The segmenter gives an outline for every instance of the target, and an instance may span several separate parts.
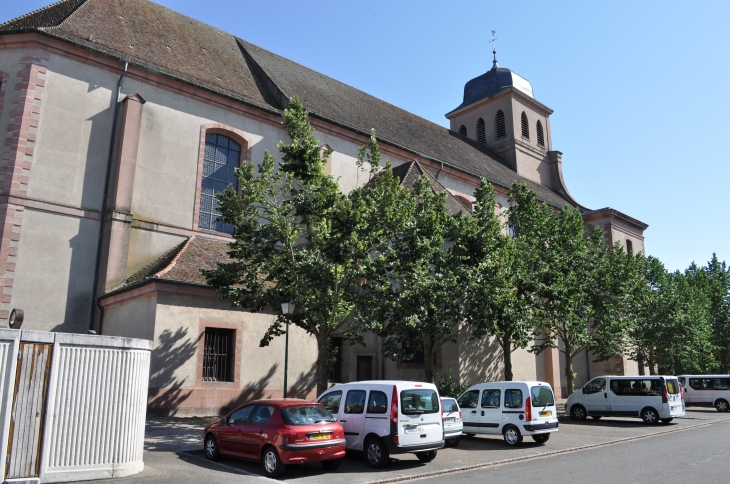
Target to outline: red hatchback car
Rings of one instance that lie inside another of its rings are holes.
[[[209,425],[204,429],[204,447],[207,458],[216,461],[222,456],[226,456],[262,462],[266,474],[271,477],[283,476],[286,464],[300,464],[306,462],[320,462],[326,470],[338,468],[345,453],[346,442],[343,428],[325,408],[322,404],[299,399],[274,399],[247,402],[218,421]]]

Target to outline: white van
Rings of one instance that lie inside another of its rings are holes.
[[[680,375],[678,379],[683,389],[684,398],[686,406],[714,406],[719,412],[725,412],[729,410],[730,394],[730,375]]]
[[[455,398],[449,397],[441,397],[442,412],[444,431],[445,445],[448,447],[454,447],[458,446],[463,429],[462,416],[461,410]]]
[[[437,450],[444,447],[444,430],[439,396],[435,385],[427,383],[400,381],[363,381],[333,386],[318,397],[317,401],[323,404],[341,424],[344,429],[347,450],[364,451],[368,464],[374,467],[384,467],[390,463],[390,454],[413,453],[423,462],[428,462],[436,458]]]
[[[537,443],[545,443],[549,438],[550,433],[557,431],[559,425],[553,392],[549,383],[534,381],[504,381],[477,384],[468,388],[458,399],[463,418],[463,432],[468,436],[479,434],[502,435],[506,444],[513,446],[519,445],[525,436],[531,436]]]
[[[607,416],[641,417],[646,424],[655,424],[660,420],[665,423],[669,423],[676,417],[681,417],[685,415],[684,405],[677,377],[673,376],[600,376],[591,380],[569,397],[566,403],[566,409],[573,420],[584,421],[588,415],[595,419]]]

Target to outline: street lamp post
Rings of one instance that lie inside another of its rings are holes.
[[[287,380],[288,368],[288,354],[289,332],[289,318],[287,318],[286,325],[285,348],[284,376],[284,382],[283,397],[287,399],[287,392],[288,384]],[[295,303],[284,302],[280,304],[282,309],[282,314],[287,316],[294,313],[295,307]]]

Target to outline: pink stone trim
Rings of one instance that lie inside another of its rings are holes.
[[[154,278],[158,278],[162,276],[167,273],[174,268],[176,264],[181,256],[186,250],[190,245],[195,238],[194,234],[186,241],[184,245],[178,252],[169,264],[164,268],[152,276]]]
[[[192,230],[207,233],[212,231],[200,229],[198,226],[199,219],[200,201],[202,186],[202,176],[204,160],[206,134],[210,133],[221,134],[227,136],[240,144],[241,148],[239,166],[248,161],[251,161],[251,143],[249,139],[249,135],[238,129],[218,123],[212,123],[201,126],[200,142],[199,147],[197,176],[196,179],[196,189],[194,203],[194,210]]]
[[[0,161],[0,195],[5,195],[4,203],[0,202],[0,294],[2,302],[0,309],[0,319],[8,318],[12,300],[11,295],[5,293],[5,287],[12,287],[15,273],[15,258],[17,254],[23,216],[25,208],[19,204],[10,203],[9,197],[25,198],[29,181],[26,172],[32,169],[35,142],[36,142],[47,69],[42,64],[50,58],[50,54],[38,49],[30,49],[20,61],[22,68],[17,74],[18,82],[14,87],[15,95],[13,99],[7,131],[11,134],[5,140],[6,149]],[[0,93],[0,110],[4,105],[8,76],[2,73],[2,89]]]

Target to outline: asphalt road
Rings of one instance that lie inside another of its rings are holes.
[[[418,481],[455,483],[498,482],[503,478],[508,482],[573,483],[650,483],[725,482],[730,469],[730,414],[717,412],[713,409],[693,409],[687,412],[687,418],[678,419],[667,425],[646,426],[639,419],[613,418],[575,422],[565,418],[561,419],[559,432],[553,434],[544,446],[527,439],[519,448],[508,448],[498,436],[463,437],[459,447],[440,450],[435,461],[425,464],[409,454],[397,456],[388,468],[380,470],[370,469],[359,454],[349,455],[337,471],[326,472],[317,464],[288,467],[286,476],[279,482],[262,477],[262,465],[228,458],[218,463],[207,462],[202,451],[202,429],[207,421],[202,419],[149,419],[147,425],[144,456],[145,468],[140,474],[110,481],[96,481],[108,484],[179,484],[199,482],[253,484],[284,482],[292,484],[371,484],[377,482]]]

